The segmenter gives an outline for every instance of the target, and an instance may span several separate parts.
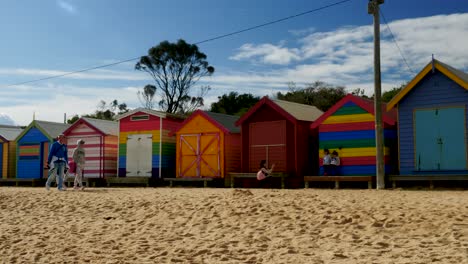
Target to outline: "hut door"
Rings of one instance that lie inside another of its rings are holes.
[[[180,148],[180,152],[178,174],[179,177],[221,177],[220,156],[220,137],[219,133],[201,133],[197,134],[181,135],[179,144]]]
[[[134,135],[128,135],[127,140],[127,157],[126,168],[127,170],[126,175],[130,177],[132,176],[143,177],[151,177],[152,173],[152,134],[136,134]]]
[[[467,166],[466,162],[465,121],[465,117],[464,108],[446,108],[442,109],[431,109],[417,110],[415,113],[415,127],[416,155],[415,166],[416,170],[464,170]]]
[[[250,171],[254,172],[258,171],[260,162],[262,160],[266,160],[269,167],[275,162],[275,170],[281,172],[285,172],[287,163],[286,148],[286,121],[282,120],[283,121],[259,122],[250,124],[250,156],[249,163]]]

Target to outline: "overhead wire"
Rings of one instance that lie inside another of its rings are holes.
[[[383,20],[387,27],[390,33],[392,39],[398,49],[401,56],[404,62],[412,74],[415,75],[415,73],[410,66],[407,61],[400,47],[397,42],[395,37],[384,15],[382,10],[380,8],[380,13],[383,19]]]
[[[312,13],[325,9],[352,1],[353,0],[343,0],[341,1],[335,2],[324,6],[313,9],[293,15],[275,20],[254,26],[232,32],[211,38],[200,41],[193,43],[197,45],[216,40],[224,38],[242,33],[263,27],[281,22]],[[141,58],[141,56],[133,58],[127,59],[111,63],[97,66],[74,71],[68,72],[61,74],[27,81],[10,84],[5,87],[17,86],[46,80],[54,79],[66,76],[98,69],[105,68],[128,62],[137,60]]]

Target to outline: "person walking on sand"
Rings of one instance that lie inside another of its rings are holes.
[[[83,190],[84,189],[82,176],[83,178],[83,173],[85,162],[85,151],[83,146],[85,142],[85,141],[81,139],[80,138],[77,142],[77,147],[74,149],[72,157],[74,162],[76,166],[75,176],[74,185],[74,189],[79,189]]]
[[[56,178],[57,182],[57,189],[60,191],[64,191],[63,184],[63,179],[65,172],[66,168],[68,168],[68,151],[67,146],[65,143],[65,138],[63,134],[60,134],[56,142],[51,145],[47,161],[46,167],[52,168],[49,172],[50,176],[46,183],[46,189],[49,190],[52,180]],[[54,170],[56,170],[56,176],[57,177],[53,177],[54,173]]]

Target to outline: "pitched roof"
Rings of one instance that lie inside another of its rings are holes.
[[[71,126],[70,124],[59,123],[46,121],[35,120],[34,122],[45,132],[46,132],[50,138],[54,138],[63,133],[67,128]]]
[[[38,129],[50,140],[52,140],[65,131],[71,125],[60,123],[46,121],[34,120],[14,139],[17,141],[29,131],[32,127],[36,127]]]
[[[87,117],[82,117],[76,121],[68,128],[63,132],[66,135],[72,131],[74,129],[80,124],[84,122],[85,123],[92,128],[96,130],[102,134],[100,135],[113,135],[117,136],[119,131],[118,130],[118,122],[109,120],[96,119]]]
[[[375,111],[374,106],[374,100],[364,98],[350,94],[349,94],[343,98],[334,105],[312,124],[311,125],[311,129],[315,128],[325,121],[329,117],[334,114],[337,110],[344,106],[346,103],[351,102],[355,103],[357,105],[373,115],[374,115]],[[386,109],[386,104],[382,102],[382,121],[393,126],[396,122],[396,118],[397,114],[395,109],[388,111]]]
[[[314,106],[302,104],[280,100],[274,99],[270,99],[265,95],[259,102],[249,109],[249,111],[242,116],[236,123],[237,127],[241,124],[246,120],[262,106],[266,104],[274,109],[284,116],[289,120],[294,123],[297,121],[306,121],[313,122],[323,114],[323,112]]]
[[[274,99],[271,100],[293,116],[298,120],[305,121],[309,121],[313,122],[323,114],[324,113],[315,106],[308,105],[302,104],[286,101]]]
[[[205,111],[203,112],[210,117],[224,127],[231,133],[240,133],[240,128],[235,126],[235,122],[239,119],[239,116],[228,115],[226,114],[216,113]]]
[[[0,125],[0,138],[6,141],[13,141],[23,130],[22,128],[15,126],[4,125]]]
[[[468,91],[468,74],[452,67],[448,65],[437,60],[433,60],[424,67],[423,70],[416,75],[398,94],[393,97],[391,101],[387,105],[387,109],[392,109],[396,105],[431,71],[433,67],[439,71],[447,77],[455,82],[461,86]]]
[[[240,117],[236,116],[210,112],[207,111],[197,110],[191,114],[176,130],[171,131],[170,135],[172,136],[185,126],[189,122],[197,116],[200,115],[208,120],[224,132],[227,133],[240,133],[240,128],[236,127],[235,124],[236,120]]]
[[[116,120],[120,120],[124,118],[132,115],[138,112],[140,112],[147,113],[147,114],[159,117],[164,118],[168,117],[180,119],[184,119],[186,118],[180,115],[164,112],[151,109],[143,108],[137,108],[135,109],[134,109],[122,114],[115,117]]]

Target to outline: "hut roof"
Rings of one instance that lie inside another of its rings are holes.
[[[0,138],[6,141],[13,141],[23,130],[22,128],[15,126],[4,125],[0,125]]]
[[[49,140],[52,140],[62,133],[69,127],[70,127],[70,124],[58,123],[54,122],[37,120],[33,120],[30,125],[26,128],[17,136],[16,140],[18,140],[25,134],[33,127],[35,127],[39,129]]]
[[[374,106],[374,100],[364,98],[350,94],[349,94],[343,98],[334,105],[328,110],[319,118],[311,125],[311,128],[315,128],[325,121],[329,117],[346,104],[346,103],[351,102],[355,103],[357,105],[373,115],[374,115],[375,111]],[[395,109],[388,111],[386,109],[386,104],[382,103],[382,121],[393,126],[396,122],[396,118],[397,114]]]
[[[224,127],[231,133],[240,133],[240,128],[239,128],[235,126],[235,122],[239,119],[239,116],[228,115],[226,114],[216,113],[205,111],[203,111],[205,114],[218,123]]]
[[[468,91],[468,74],[452,67],[446,64],[434,59],[423,68],[423,70],[416,75],[398,94],[393,97],[391,101],[387,105],[387,109],[391,109],[397,104],[425,77],[432,69],[436,69],[447,77],[455,82]]]
[[[189,122],[198,115],[202,116],[208,120],[224,132],[227,133],[240,133],[240,128],[236,127],[235,124],[236,120],[240,117],[236,116],[210,112],[207,111],[197,110],[191,114],[181,125],[179,128],[171,132],[170,135],[174,135],[176,133]]]
[[[84,121],[86,123],[91,127],[98,131],[99,132],[103,135],[113,135],[117,136],[119,131],[118,130],[118,123],[115,121],[97,119],[86,117],[82,117],[76,121],[67,129],[62,133],[67,134],[72,130],[79,124],[80,124],[80,120]]]
[[[120,115],[119,115],[114,119],[119,120],[132,115],[138,112],[142,112],[147,114],[163,118],[169,117],[179,119],[184,119],[186,118],[180,115],[164,112],[151,109],[143,108],[136,108]]]
[[[246,120],[262,106],[266,104],[270,106],[284,116],[289,120],[294,123],[297,121],[304,121],[313,122],[323,114],[323,112],[314,106],[302,104],[280,100],[274,99],[270,99],[266,96],[265,96],[245,114],[236,122],[237,127]]]

